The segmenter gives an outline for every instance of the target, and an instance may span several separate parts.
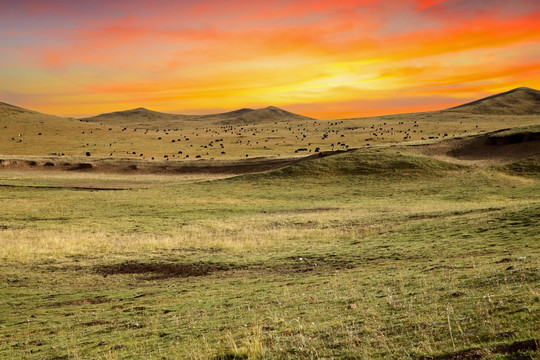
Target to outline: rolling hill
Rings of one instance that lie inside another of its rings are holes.
[[[24,108],[9,104],[1,102],[0,103],[0,114],[5,115],[12,113],[12,114],[29,113],[36,113],[35,111],[29,110]]]
[[[91,122],[109,125],[132,127],[148,127],[153,128],[156,124],[165,125],[163,124],[173,125],[177,125],[187,120],[190,120],[190,116],[178,114],[171,114],[154,111],[141,107],[140,108],[101,114],[96,116],[79,119],[84,122]]]
[[[521,87],[509,91],[497,94],[471,102],[454,107],[446,110],[473,114],[498,115],[533,115],[540,114],[540,91],[531,88]]]
[[[53,115],[46,114],[24,108],[10,104],[6,103],[0,102],[0,119],[5,121],[14,119],[19,120],[27,119],[31,120],[44,119],[66,119],[64,118]]]
[[[71,119],[43,113],[9,104],[0,102],[0,124],[3,130],[2,135],[12,134],[12,133],[16,135],[31,132],[44,132],[52,127],[72,127],[77,126],[78,122]]]
[[[88,122],[93,122],[110,125],[132,127],[148,128],[150,129],[158,127],[177,127],[182,125],[187,122],[199,122],[209,123],[217,125],[234,125],[264,123],[280,121],[310,120],[311,118],[289,112],[273,106],[259,109],[253,109],[245,108],[223,113],[202,115],[189,115],[165,113],[149,110],[145,108],[139,108],[128,110],[101,114],[93,117],[82,118],[81,121]]]
[[[272,106],[259,109],[242,109],[228,113],[205,116],[209,119],[214,118],[217,123],[226,125],[241,124],[265,123],[279,121],[293,121],[314,120],[311,118],[297,114]]]
[[[538,125],[538,90],[520,88],[447,110],[339,120],[317,120],[295,114],[273,106],[257,109],[244,108],[219,114],[195,115],[171,114],[140,108],[103,114],[82,119],[68,118],[45,114],[0,102],[0,154],[8,156],[72,156],[150,160],[193,160],[197,159],[218,160],[260,157],[283,157],[307,155],[322,152],[414,142],[437,142],[441,140],[482,134],[512,127]],[[525,142],[521,146],[534,147],[535,142]],[[492,151],[492,145],[481,149]],[[475,153],[471,147],[466,154]],[[510,147],[504,146],[505,151]]]

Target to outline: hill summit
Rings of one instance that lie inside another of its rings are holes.
[[[471,102],[448,109],[447,110],[474,114],[497,115],[535,115],[540,114],[540,91],[526,87],[521,87],[509,91],[497,94]]]
[[[244,123],[248,124],[255,123],[260,123],[276,121],[306,120],[312,119],[311,118],[296,114],[273,106],[269,106],[261,109],[242,109],[227,113],[212,115],[207,115],[208,118],[215,117],[218,123],[223,124],[231,124]],[[222,118],[221,121],[217,119]]]
[[[187,121],[207,121],[215,124],[226,125],[245,124],[264,123],[280,121],[310,120],[311,118],[296,114],[273,106],[269,106],[261,109],[255,109],[245,108],[223,113],[200,115],[191,115],[164,113],[150,110],[142,107],[128,110],[106,113],[91,117],[80,119],[81,121],[90,122],[97,122],[112,125],[120,125],[129,127],[138,126],[146,127],[150,128],[158,126],[175,126]]]
[[[0,102],[0,114],[4,116],[7,115],[12,114],[10,115],[17,114],[39,114],[38,112],[20,107],[6,103],[2,102]]]

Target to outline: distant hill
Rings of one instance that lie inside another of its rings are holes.
[[[1,102],[0,103],[0,114],[3,115],[25,114],[39,114],[38,112],[30,110],[24,108],[9,104]]]
[[[259,109],[242,109],[227,113],[203,116],[203,118],[210,119],[214,119],[221,124],[242,124],[263,123],[279,121],[312,120],[311,118],[293,113],[273,106]]]
[[[531,88],[521,87],[506,92],[494,95],[448,109],[446,110],[474,114],[497,115],[533,115],[540,114],[540,91]]]
[[[36,121],[41,120],[60,120],[64,121],[68,119],[53,115],[42,113],[6,103],[0,102],[0,119],[4,124],[5,126],[9,124],[27,123],[31,124],[35,121],[34,126],[38,124]]]
[[[292,113],[276,107],[272,106],[260,109],[253,109],[245,108],[223,113],[202,115],[192,115],[174,114],[158,112],[142,108],[113,112],[80,119],[81,121],[102,123],[112,125],[116,125],[130,127],[144,127],[148,128],[165,127],[174,127],[180,125],[184,122],[204,121],[223,125],[265,123],[279,121],[310,120],[311,118]]]
[[[140,108],[101,114],[96,116],[79,119],[82,121],[100,123],[111,125],[131,127],[144,127],[153,128],[157,126],[172,126],[177,125],[184,121],[189,120],[191,116],[185,115],[163,113],[146,109],[147,108]]]

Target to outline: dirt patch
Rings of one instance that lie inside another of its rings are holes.
[[[90,170],[94,168],[94,165],[90,163],[79,163],[69,168],[69,170],[74,171],[79,171]]]
[[[24,188],[47,189],[68,189],[82,191],[112,191],[129,190],[133,190],[130,188],[115,188],[93,187],[71,186],[57,186],[35,185],[22,185],[4,184],[0,184],[0,187],[17,188]],[[67,218],[63,219],[67,221]]]
[[[438,143],[412,146],[407,149],[429,156],[452,158],[465,161],[484,160],[500,163],[507,163],[527,158],[540,156],[540,132],[527,132],[508,135],[498,135],[506,129],[486,134],[473,136],[465,138],[456,138],[442,141]]]
[[[278,169],[302,162],[339,154],[347,151],[327,151],[318,153],[303,157],[296,157],[270,158],[263,157],[232,160],[196,160],[174,161],[153,161],[118,159],[113,160],[101,158],[92,159],[92,163],[84,162],[66,162],[65,158],[57,158],[51,157],[46,159],[47,166],[36,166],[38,161],[28,160],[22,160],[0,159],[0,166],[12,169],[34,171],[61,171],[124,174],[143,174],[176,175],[210,174],[225,175],[237,175],[263,172]]]
[[[335,211],[340,209],[338,208],[312,208],[308,209],[292,209],[272,210],[262,211],[262,213],[273,214],[295,214],[316,213],[328,211]]]
[[[113,265],[103,265],[95,267],[95,272],[104,276],[127,274],[132,274],[141,275],[142,278],[150,280],[162,279],[180,277],[180,278],[189,277],[204,276],[217,271],[225,271],[233,268],[228,265],[207,263],[192,264],[170,263],[152,263],[130,262]]]
[[[518,341],[510,344],[502,345],[497,346],[492,349],[492,352],[497,353],[502,353],[506,354],[519,352],[520,351],[538,351],[539,347],[540,339],[530,339],[528,340]]]
[[[478,348],[465,350],[444,355],[432,357],[420,357],[421,359],[432,360],[464,360],[481,359],[487,356],[499,354],[516,354],[523,351],[538,351],[539,340],[535,339],[530,339],[528,340],[518,341],[510,344],[500,345],[489,348]]]
[[[106,325],[111,323],[109,321],[101,320],[95,320],[90,322],[84,323],[85,326],[93,326]]]

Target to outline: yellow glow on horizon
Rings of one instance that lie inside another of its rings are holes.
[[[226,6],[216,0],[203,0],[196,8],[185,2],[173,2],[165,8],[151,3],[134,4],[124,16],[115,13],[116,8],[107,2],[82,14],[75,10],[61,29],[50,26],[66,8],[50,3],[44,12],[0,13],[0,22],[17,29],[0,28],[0,50],[6,50],[0,58],[0,101],[58,115],[91,115],[143,106],[159,111],[185,111],[202,113],[216,109],[231,110],[244,107],[262,107],[270,105],[306,110],[305,115],[323,114],[329,118],[356,113],[352,106],[358,106],[358,115],[370,111],[378,114],[431,109],[437,105],[456,104],[519,86],[540,87],[540,7],[534,0],[518,0],[512,4],[501,2],[488,6],[479,2],[470,2],[466,12],[461,3],[447,1],[397,0],[388,7],[369,1],[311,3],[300,0],[288,0],[279,6],[265,0],[240,4],[232,1]]]

